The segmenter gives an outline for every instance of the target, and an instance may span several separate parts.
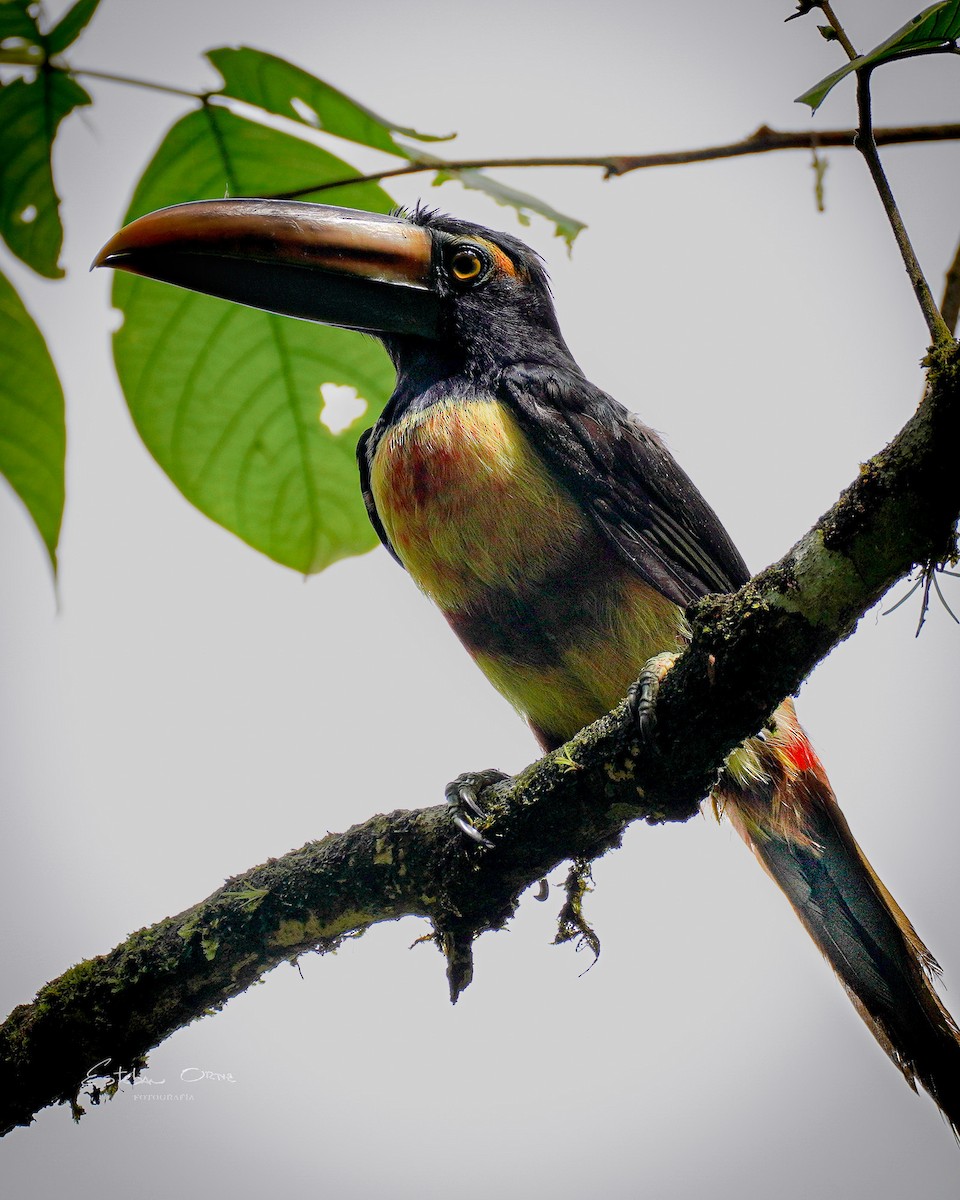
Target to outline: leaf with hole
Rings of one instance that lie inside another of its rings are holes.
[[[362,430],[376,418],[392,391],[393,369],[379,344],[356,333],[276,316],[119,272],[112,296],[126,318],[113,343],[117,369],[134,421],[149,450],[188,500],[211,518],[271,558],[304,574],[316,572],[338,559],[371,549],[376,543],[358,490],[355,447]],[[350,165],[307,142],[247,120],[220,107],[207,106],[174,124],[140,180],[126,220],[176,202],[229,195],[263,196],[291,191],[351,174]],[[353,387],[365,402],[363,414],[334,429],[322,419],[330,384]],[[385,213],[394,205],[390,197],[374,184],[349,185],[323,195],[332,203]]]
[[[55,368],[42,335],[10,282],[0,273],[0,470],[25,505],[43,540],[55,571],[57,546],[64,503],[65,423],[63,394]]]
[[[852,60],[820,81],[797,98],[795,102],[807,104],[815,112],[832,88],[846,76],[865,66],[875,66],[909,54],[941,48],[960,38],[960,0],[944,0],[923,10],[905,25],[871,51]]]
[[[13,253],[40,274],[49,278],[61,278],[64,273],[58,264],[63,235],[59,212],[59,199],[54,186],[51,161],[52,148],[60,122],[76,108],[91,103],[89,95],[65,72],[53,68],[37,71],[35,80],[16,79],[0,89],[0,233]]]
[[[392,134],[397,133],[423,141],[445,140],[453,135],[438,136],[420,133],[382,118],[335,88],[296,66],[271,54],[248,47],[223,47],[208,51],[207,57],[224,78],[224,85],[219,94],[251,104],[268,112],[288,118],[356,143],[406,157],[406,152],[394,142]]]

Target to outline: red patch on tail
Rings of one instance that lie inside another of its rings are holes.
[[[822,769],[818,758],[807,739],[801,736],[798,740],[784,746],[783,751],[795,768],[799,771],[817,770]]]

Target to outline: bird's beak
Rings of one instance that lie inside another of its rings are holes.
[[[153,212],[128,224],[103,247],[92,265],[116,268],[275,313],[371,332],[411,334],[434,338],[440,334],[440,299],[432,281],[432,242],[428,231],[398,217],[294,201],[238,199],[187,203]]]

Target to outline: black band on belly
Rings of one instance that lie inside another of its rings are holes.
[[[538,666],[558,663],[564,649],[576,641],[580,630],[597,624],[611,598],[609,594],[622,570],[621,564],[598,539],[580,540],[575,552],[569,554],[556,570],[519,590],[494,589],[465,609],[444,614],[451,627],[470,652],[494,656],[527,666]]]

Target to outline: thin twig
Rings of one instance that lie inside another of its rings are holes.
[[[864,66],[857,71],[857,91],[859,122],[856,144],[864,158],[879,194],[899,248],[909,277],[934,344],[945,345],[952,341],[952,333],[940,314],[911,243],[882,166],[872,125],[870,82],[873,66]]]
[[[155,91],[166,94],[189,98],[202,103],[207,103],[213,93],[207,92],[198,92],[152,81],[121,75],[114,73],[82,68],[70,68],[69,73],[75,76],[90,78]]]
[[[797,131],[778,131],[761,125],[754,133],[739,141],[699,149],[637,155],[587,156],[539,156],[445,160],[440,164],[434,157],[429,161],[413,158],[402,167],[344,177],[278,195],[274,198],[288,199],[354,184],[367,183],[432,171],[546,167],[602,169],[607,179],[643,169],[691,164],[783,150],[805,150],[831,148],[852,148],[855,144],[857,130]],[[960,123],[930,126],[912,126],[881,128],[873,132],[878,144],[891,145],[960,139]]]
[[[0,66],[18,66],[36,68],[49,62],[49,65],[72,76],[85,77],[192,99],[205,104],[213,93],[200,92],[144,79],[91,69],[72,67],[57,57],[48,60],[41,47],[27,46],[9,50],[0,50]]]

